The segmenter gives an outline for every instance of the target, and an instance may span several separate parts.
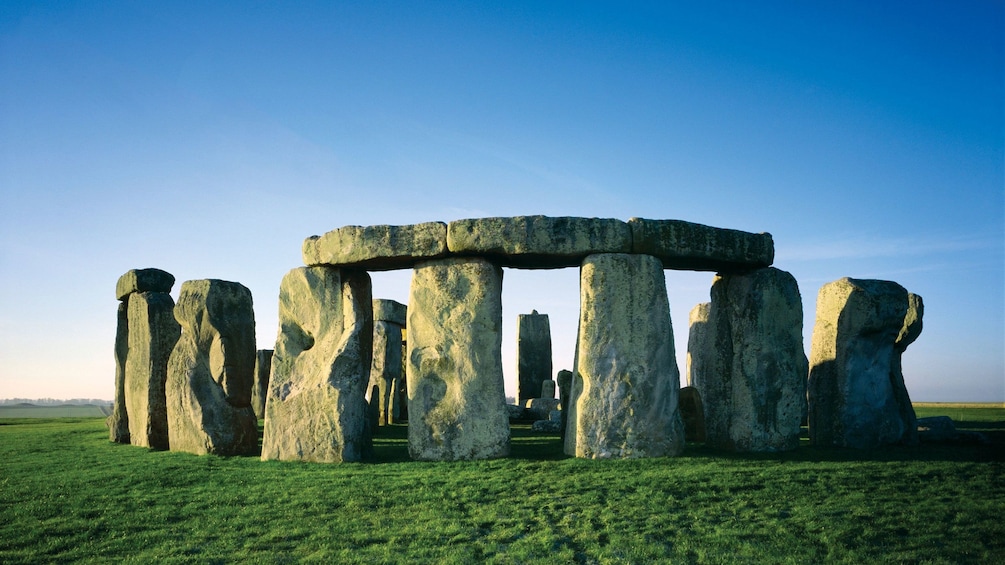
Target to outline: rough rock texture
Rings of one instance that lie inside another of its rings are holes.
[[[711,369],[714,362],[714,336],[709,320],[711,302],[697,304],[689,313],[689,334],[687,347],[686,368],[686,378],[688,385],[699,389],[705,386],[703,381]]]
[[[109,429],[109,438],[112,442],[130,444],[128,414],[126,404],[125,369],[128,350],[128,294],[118,306],[116,336],[114,353],[115,363],[115,396],[113,404],[112,414],[106,419],[106,424]]]
[[[912,441],[911,423],[903,415],[913,408],[900,405],[906,398],[906,389],[902,397],[898,393],[899,355],[896,342],[907,325],[909,335],[921,326],[906,322],[910,301],[907,291],[896,282],[845,278],[822,286],[818,294],[816,320],[813,332],[808,389],[808,421],[811,442],[816,445],[867,448]]]
[[[257,419],[251,404],[256,355],[254,314],[251,292],[240,283],[210,279],[183,282],[174,315],[182,327],[182,334],[170,356],[167,385],[168,423],[171,450],[198,454],[245,455],[256,453],[258,445]]]
[[[559,408],[561,402],[557,399],[536,398],[527,400],[525,406],[525,415],[530,418],[536,420],[540,420],[549,419],[551,412]]]
[[[737,230],[719,228],[677,220],[650,220],[632,217],[628,222],[632,232],[632,253],[648,254],[656,257],[662,261],[664,268],[682,270],[715,271],[726,273],[742,272],[770,266],[774,258],[773,237],[767,233],[756,234]]]
[[[590,458],[671,456],[680,453],[684,445],[684,431],[678,407],[679,374],[674,355],[673,338],[663,270],[658,259],[646,255],[598,254],[585,258],[581,270],[581,308],[574,378],[565,441],[565,453],[579,457]]]
[[[561,420],[537,420],[533,422],[531,428],[533,432],[554,434],[560,432],[561,424]]]
[[[362,268],[373,271],[410,268],[418,261],[444,256],[447,252],[446,225],[440,221],[402,226],[381,225],[371,226],[345,226],[331,231],[321,236],[313,236],[305,240],[303,247],[303,260],[307,266],[323,265]]]
[[[547,379],[542,381],[541,388],[541,393],[540,398],[549,399],[554,399],[556,396],[556,382],[551,379]]]
[[[802,303],[797,283],[790,273],[773,268],[765,268],[742,275],[716,276],[712,287],[709,323],[713,336],[712,351],[705,354],[714,362],[698,381],[697,387],[703,400],[707,445],[743,452],[765,452],[795,449],[799,446],[800,427],[806,403],[806,382],[808,367],[802,340]]]
[[[419,264],[413,272],[408,309],[408,354],[407,377],[409,400],[409,449],[411,457],[418,460],[457,460],[502,457],[509,453],[509,430],[501,358],[502,270],[481,258],[460,259],[455,258]]]
[[[518,400],[520,404],[525,404],[528,400],[542,397],[542,383],[550,378],[552,371],[552,348],[549,318],[547,314],[540,314],[534,309],[531,314],[518,314],[517,329],[517,360],[518,382]]]
[[[175,281],[174,276],[167,272],[156,268],[149,268],[145,269],[136,269],[128,271],[119,278],[116,285],[116,298],[123,301],[129,294],[141,292],[150,292],[169,293]]]
[[[279,334],[277,338],[265,420],[262,459],[300,460],[322,462],[358,461],[362,458],[365,446],[364,429],[366,415],[365,388],[369,380],[373,340],[371,283],[368,273],[324,267],[308,267],[291,270],[281,281],[279,303]]]
[[[891,383],[895,400],[899,408],[901,417],[907,430],[901,441],[908,445],[917,445],[919,441],[917,418],[906,387],[902,370],[902,356],[907,347],[919,337],[922,331],[924,308],[922,297],[912,293],[908,293],[908,310],[901,330],[895,344],[895,351],[891,373]]]
[[[373,317],[375,321],[381,321],[390,322],[402,327],[406,327],[407,313],[407,306],[396,301],[388,299],[373,299]]]
[[[571,394],[573,379],[573,375],[572,371],[566,370],[559,370],[557,374],[557,381],[559,392],[559,396],[561,408],[561,423],[560,432],[564,440],[568,424],[569,400]]]
[[[393,423],[394,419],[392,411],[392,391],[394,384],[402,378],[402,327],[394,323],[375,319],[373,333],[373,355],[369,383],[370,391],[376,391],[377,397],[378,416],[377,421],[381,426]]]
[[[695,387],[689,386],[681,388],[679,392],[679,406],[684,427],[685,439],[689,442],[697,442],[701,443],[706,441],[705,423],[703,405],[700,393]]]
[[[180,328],[173,315],[174,303],[170,295],[161,292],[130,293],[128,303],[128,324],[129,332],[124,381],[126,410],[128,417],[130,444],[158,449],[169,449],[168,419],[166,401],[166,382],[169,369],[169,357],[179,338]]]
[[[625,222],[615,219],[533,216],[497,217],[459,220],[449,223],[447,230],[447,246],[451,253],[483,256],[502,266],[522,268],[557,268],[578,266],[586,256],[594,253],[631,252],[632,238],[631,230]]]
[[[257,419],[264,419],[265,415],[265,406],[268,393],[269,378],[270,378],[272,358],[274,351],[270,349],[265,349],[256,351],[256,360],[254,370],[254,381],[252,391],[252,405]]]

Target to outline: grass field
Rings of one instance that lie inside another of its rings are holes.
[[[111,412],[108,407],[90,404],[84,405],[71,405],[38,406],[34,405],[0,405],[0,419],[19,418],[87,418],[108,416]]]
[[[1005,563],[1005,457],[1005,409],[961,409],[959,423],[992,436],[995,445],[896,447],[864,451],[803,447],[791,453],[741,456],[691,446],[678,458],[592,461],[564,457],[557,437],[533,435],[526,427],[514,428],[513,456],[502,460],[447,463],[408,462],[405,426],[384,427],[375,445],[375,462],[337,465],[267,462],[250,457],[198,456],[110,444],[102,419],[0,420],[0,563],[87,561],[264,562],[314,561],[360,563],[442,562],[450,563],[851,562]]]

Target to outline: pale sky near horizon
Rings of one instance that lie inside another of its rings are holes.
[[[159,267],[182,280],[216,278],[241,282],[253,291],[259,348],[271,348],[276,338],[278,285],[286,271],[302,265],[302,239],[345,225],[404,224],[475,217],[528,215],[671,218],[774,235],[777,267],[795,275],[803,297],[805,348],[809,351],[817,291],[823,284],[846,276],[894,280],[925,299],[924,332],[904,355],[905,380],[914,401],[1005,401],[1005,3],[992,0],[965,2],[720,2],[648,4],[625,2],[297,2],[67,2],[2,2],[0,13],[0,398],[112,398],[114,388],[115,282],[129,268]],[[507,271],[504,276],[503,360],[508,394],[515,394],[516,315],[536,309],[551,316],[555,369],[571,368],[578,312],[578,270]],[[666,271],[682,381],[689,309],[707,299],[713,274]],[[374,296],[407,301],[409,272],[373,273]]]

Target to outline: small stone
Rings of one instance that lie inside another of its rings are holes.
[[[552,434],[559,433],[561,429],[561,422],[548,419],[549,420],[538,420],[533,422],[531,428],[533,432],[540,433],[545,433]]]

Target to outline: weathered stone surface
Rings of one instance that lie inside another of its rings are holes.
[[[686,368],[686,378],[688,385],[700,389],[706,386],[704,382],[713,365],[715,352],[714,347],[714,336],[709,320],[711,302],[697,304],[689,313],[689,334],[687,347]]]
[[[392,391],[396,382],[403,377],[402,362],[402,330],[400,325],[389,322],[377,320],[375,315],[373,334],[373,356],[370,374],[369,385],[372,394],[376,389],[378,412],[378,417],[377,421],[379,425],[386,425],[394,422],[392,411]]]
[[[615,219],[533,216],[497,217],[459,220],[449,223],[447,230],[447,245],[450,253],[483,256],[502,266],[522,268],[557,268],[578,266],[586,256],[596,253],[630,252],[632,243],[631,230],[625,222]]]
[[[957,434],[955,425],[951,418],[947,416],[934,416],[936,417],[916,418],[917,431],[921,439],[926,442],[949,442],[954,440]]]
[[[921,296],[908,292],[908,310],[901,330],[894,347],[893,366],[891,370],[891,384],[895,401],[899,408],[901,418],[906,428],[905,433],[901,441],[907,445],[917,445],[919,441],[917,419],[904,379],[902,367],[902,356],[907,347],[911,344],[920,336],[923,324],[924,304]]]
[[[409,400],[409,451],[412,458],[419,460],[457,460],[502,457],[509,453],[509,430],[501,358],[502,270],[481,258],[454,258],[421,263],[413,270],[408,311],[408,352],[407,377]]]
[[[407,306],[396,301],[388,299],[373,299],[373,316],[375,321],[381,321],[393,323],[403,328],[406,326],[407,314]]]
[[[166,401],[166,384],[170,354],[179,338],[180,328],[174,317],[174,303],[170,295],[160,292],[141,292],[130,294],[128,302],[128,352],[126,358],[124,385],[126,410],[128,417],[130,444],[158,449],[169,449],[168,421]]]
[[[541,393],[540,397],[547,399],[552,399],[556,397],[556,382],[551,379],[547,379],[542,381],[541,388]]]
[[[557,381],[559,392],[559,396],[561,408],[561,425],[560,432],[564,441],[568,424],[569,402],[571,394],[573,379],[573,374],[570,370],[558,370],[557,377]]]
[[[257,419],[264,419],[265,415],[265,406],[268,393],[269,380],[271,371],[271,362],[274,351],[270,349],[265,349],[256,351],[256,360],[254,370],[254,379],[252,391],[252,405]]]
[[[126,444],[130,443],[128,416],[126,405],[125,369],[128,350],[128,295],[118,304],[116,336],[114,352],[115,364],[115,396],[113,404],[112,414],[106,419],[106,424],[109,429],[109,439],[113,442]]]
[[[651,220],[639,218],[631,218],[628,223],[632,232],[632,253],[646,254],[654,256],[661,260],[665,269],[708,271],[727,273],[743,272],[770,266],[774,258],[773,237],[767,233],[756,234],[737,230],[719,228],[678,220]]]
[[[168,422],[171,450],[198,454],[245,455],[256,453],[258,445],[257,420],[251,402],[256,355],[254,315],[251,292],[240,283],[211,279],[184,281],[174,311],[175,317],[182,326],[182,334],[170,356],[167,382]]]
[[[550,399],[543,398],[527,399],[525,406],[525,413],[530,419],[539,420],[549,419],[552,411],[557,409],[560,405],[560,400],[552,398]]]
[[[534,421],[531,426],[532,431],[538,433],[546,433],[553,434],[561,431],[561,422],[554,420],[542,420],[544,419]]]
[[[712,287],[709,326],[713,335],[711,352],[704,353],[714,362],[700,379],[697,387],[703,400],[707,445],[743,452],[765,452],[795,449],[799,446],[800,426],[805,408],[806,382],[808,367],[802,340],[802,303],[797,283],[790,273],[773,268],[765,268],[741,275],[716,276]]]
[[[903,415],[909,408],[900,406],[894,383],[899,366],[896,345],[898,337],[904,329],[909,307],[908,292],[896,282],[845,278],[822,286],[818,294],[816,320],[813,332],[808,389],[808,421],[811,442],[816,445],[867,448],[911,440],[911,434]]]
[[[303,247],[303,259],[307,266],[326,265],[344,268],[348,267],[363,268],[371,271],[410,268],[418,261],[444,256],[447,252],[447,226],[441,221],[401,226],[382,225],[370,226],[345,226],[331,231],[321,236],[313,236],[305,240]]]
[[[118,279],[116,286],[116,298],[123,301],[129,294],[141,292],[152,292],[169,293],[175,281],[174,276],[167,272],[156,268],[149,268],[145,269],[134,269],[127,272]]]
[[[524,419],[525,415],[525,408],[517,405],[513,405],[507,404],[506,409],[508,418],[511,422],[520,420]]]
[[[698,389],[692,386],[681,387],[679,394],[679,405],[684,428],[685,440],[689,442],[697,442],[701,443],[706,441],[705,420],[702,400]]]
[[[552,371],[552,354],[550,324],[548,315],[539,313],[534,309],[531,314],[524,314],[518,315],[517,328],[517,338],[518,400],[520,404],[525,404],[528,400],[542,397],[542,382],[550,378]]]
[[[576,355],[576,368],[569,406],[568,426],[565,439],[566,454],[587,458],[672,456],[680,453],[684,445],[683,426],[678,408],[679,373],[674,355],[673,337],[663,269],[658,259],[645,255],[599,254],[586,257],[581,268],[581,308]]]
[[[285,276],[280,286],[279,309],[280,332],[277,338],[265,420],[262,459],[298,460],[321,462],[357,461],[362,458],[365,446],[364,430],[366,415],[365,389],[370,375],[373,337],[371,283],[367,272],[341,270],[323,266],[294,269]]]

